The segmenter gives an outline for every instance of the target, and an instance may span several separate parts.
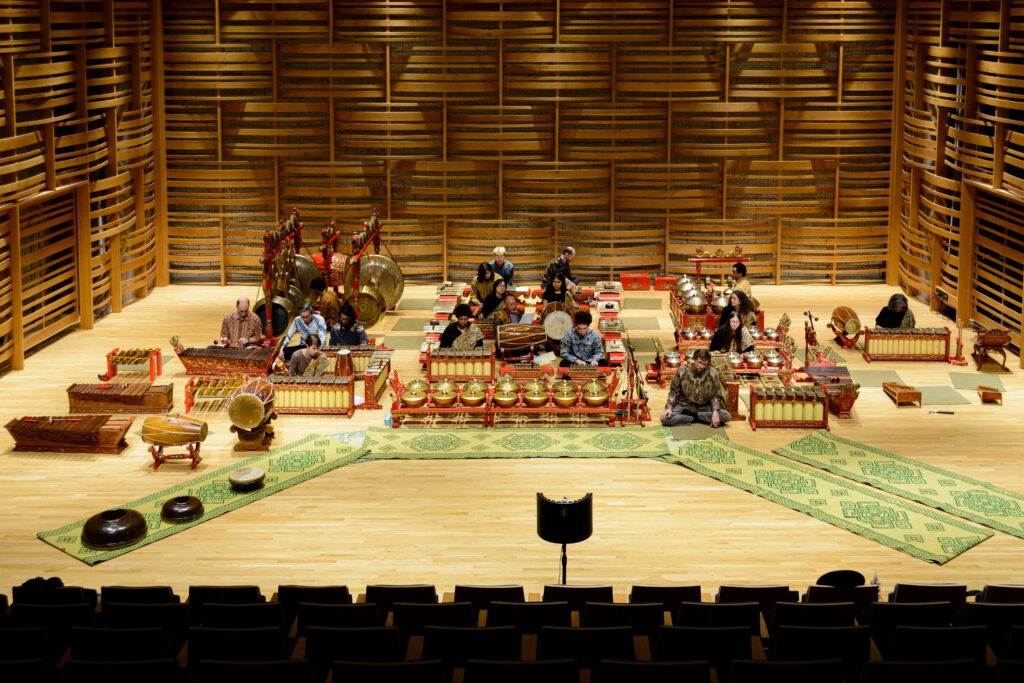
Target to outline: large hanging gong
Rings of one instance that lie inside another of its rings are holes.
[[[382,294],[372,285],[361,285],[357,305],[355,291],[345,295],[345,302],[353,306],[359,323],[368,329],[374,326],[383,318],[387,308]]]
[[[359,283],[361,288],[365,285],[370,285],[379,291],[384,298],[385,310],[395,307],[400,300],[404,291],[404,277],[396,263],[386,256],[379,254],[370,254],[359,257]],[[351,265],[351,256],[346,261],[343,275],[345,292],[353,292],[355,270]]]

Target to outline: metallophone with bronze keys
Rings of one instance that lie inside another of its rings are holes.
[[[351,418],[356,407],[354,392],[355,382],[353,378],[328,375],[317,377],[303,377],[273,376],[266,378],[273,383],[275,390],[275,399],[274,408],[278,414],[307,414],[346,415]]]
[[[481,379],[491,383],[496,379],[496,359],[492,345],[486,347],[463,350],[448,348],[432,350],[428,351],[426,366],[427,381],[432,382],[441,378],[447,378],[457,381],[468,381],[472,379]]]
[[[951,362],[950,349],[951,333],[948,328],[923,328],[903,329],[881,328],[876,327],[865,330],[862,355],[866,361],[893,360],[920,361],[938,361]]]
[[[750,425],[752,430],[762,427],[828,429],[828,396],[821,386],[796,386],[794,387],[752,387],[750,395]]]
[[[275,346],[246,348],[217,347],[185,348],[176,337],[172,337],[171,343],[187,374],[194,375],[216,376],[237,374],[264,375],[269,373],[277,356],[279,345],[284,341],[280,338]]]
[[[102,381],[109,381],[120,372],[125,373],[149,373],[150,382],[154,382],[156,377],[162,374],[162,353],[160,348],[130,349],[122,350],[115,348],[106,355],[107,372],[97,376]]]

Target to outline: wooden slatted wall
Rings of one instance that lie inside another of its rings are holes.
[[[1008,327],[1020,344],[1024,208],[1024,0],[949,1],[909,0],[905,17],[906,41],[901,135],[894,141],[902,156],[902,168],[894,188],[894,209],[899,230],[899,252],[890,263],[890,280],[931,303],[933,309],[948,308],[959,320]]]
[[[154,106],[153,54],[150,4],[144,0],[100,0],[92,2],[64,2],[57,0],[8,0],[0,17],[0,267],[0,363],[16,369],[23,367],[25,351],[75,323],[88,329],[97,317],[121,310],[122,305],[145,295],[156,284],[158,253],[156,223],[158,172],[154,151],[158,113]]]
[[[380,209],[403,269],[410,276],[468,278],[496,244],[504,245],[521,273],[538,273],[563,243],[578,248],[577,270],[590,279],[630,271],[681,273],[697,247],[744,247],[757,277],[827,281],[885,276],[888,235],[896,0],[623,0],[599,4],[574,0],[334,0],[266,3],[231,0],[164,1],[169,259],[171,278],[215,281],[253,277],[260,231],[297,206],[313,238],[327,220],[356,229],[372,208]]]

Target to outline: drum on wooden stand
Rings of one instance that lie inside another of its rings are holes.
[[[273,383],[264,378],[256,378],[244,384],[232,394],[228,407],[228,413],[231,423],[238,428],[250,430],[257,428],[267,420],[273,412],[274,401],[276,392]]]
[[[144,442],[159,446],[172,446],[205,441],[208,433],[208,427],[206,422],[192,417],[177,415],[156,415],[145,418],[142,425],[141,435]]]
[[[514,323],[502,325],[497,328],[496,340],[498,348],[502,351],[510,352],[527,350],[532,346],[537,346],[544,343],[547,339],[543,325]]]
[[[557,355],[560,351],[560,343],[565,334],[573,328],[573,316],[566,310],[553,310],[547,312],[543,319],[543,324],[548,341],[550,345]],[[550,306],[562,305],[555,303],[547,305]]]
[[[831,317],[831,322],[833,327],[836,332],[845,332],[847,336],[853,336],[862,330],[862,325],[857,315],[852,308],[845,306],[839,306],[833,310]]]

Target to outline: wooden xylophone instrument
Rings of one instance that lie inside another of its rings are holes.
[[[391,372],[391,360],[394,350],[379,346],[372,354],[364,370],[355,376],[356,380],[362,379],[364,388],[364,401],[358,407],[374,409],[383,407],[379,401],[386,389],[388,377]]]
[[[135,418],[112,417],[108,414],[77,417],[55,416],[25,417],[9,421],[5,426],[15,441],[15,451],[24,451],[105,453],[118,454],[127,446],[125,435]]]
[[[457,381],[465,381],[471,379],[481,379],[491,382],[495,381],[496,365],[493,347],[462,350],[447,348],[428,351],[427,366],[427,381],[432,382],[436,379],[444,377],[453,379]]]
[[[262,347],[245,349],[214,347],[210,348],[188,348],[176,349],[176,353],[188,375],[266,374],[270,371],[277,353],[277,347]]]
[[[340,377],[332,375],[325,375],[317,377],[295,377],[274,375],[267,378],[273,383],[276,392],[275,409],[279,414],[331,414],[352,416],[355,406],[354,388],[356,382],[350,377]]]
[[[879,360],[948,361],[950,356],[950,330],[946,328],[924,328],[902,329],[880,328],[875,327],[866,329],[863,345],[863,357],[868,361]]]
[[[189,379],[185,386],[185,411],[187,415],[193,406],[199,401],[229,400],[236,389],[242,385],[246,378],[239,375],[227,377],[194,377]]]
[[[148,383],[129,384],[118,383],[116,384],[73,384],[67,388],[70,413],[79,413],[109,412],[114,413],[167,413],[173,406],[173,384],[155,385]]]
[[[762,427],[807,428],[821,428],[828,429],[828,398],[823,388],[819,386],[775,387],[755,387],[751,387],[750,406],[751,413],[750,422],[752,430]]]
[[[330,356],[337,357],[339,352],[346,349],[349,351],[353,367],[353,372],[357,374],[365,371],[367,366],[370,362],[374,352],[378,350],[379,347],[373,344],[362,344],[364,345],[342,346],[330,346],[322,348],[322,352]],[[330,371],[336,374],[336,365],[332,364]]]
[[[151,382],[155,381],[156,376],[162,375],[162,353],[160,348],[130,349],[123,350],[116,348],[106,355],[107,372],[98,376],[101,381],[109,381],[120,372],[140,372],[149,373]]]

